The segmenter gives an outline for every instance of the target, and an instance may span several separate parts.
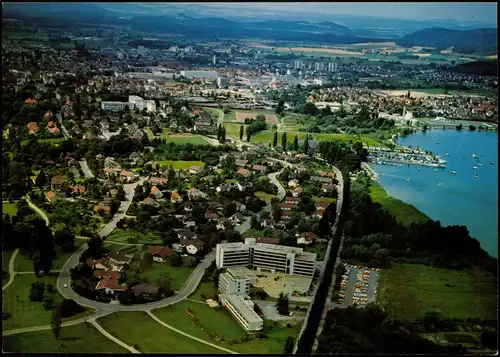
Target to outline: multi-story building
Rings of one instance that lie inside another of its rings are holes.
[[[302,248],[284,246],[262,243],[256,243],[255,238],[247,238],[244,243],[225,243],[217,244],[216,251],[216,264],[218,268],[223,268],[243,266],[260,271],[269,271],[273,273],[280,272],[279,273],[309,276],[313,276],[315,271],[316,263],[316,253],[303,252]]]
[[[245,275],[238,275],[234,273],[231,269],[227,269],[227,271],[220,274],[218,288],[220,293],[230,295],[238,295],[247,296],[250,291],[250,278]]]
[[[227,88],[228,86],[228,79],[223,77],[218,77],[217,80],[217,84],[218,88]]]
[[[141,97],[133,95],[130,95],[129,98],[129,103],[131,103],[140,111],[142,111],[144,108],[144,101]]]
[[[102,101],[101,104],[101,109],[104,110],[115,111],[119,111],[123,110],[128,103],[126,103],[115,101]]]
[[[254,303],[250,300],[245,300],[241,295],[235,295],[219,294],[218,296],[221,304],[226,307],[233,316],[247,332],[250,332],[262,330],[263,326],[263,321],[261,317],[254,311]]]
[[[299,70],[303,68],[304,66],[304,62],[300,60],[296,60],[294,64],[294,68],[297,70]]]
[[[315,71],[320,72],[318,71],[323,71],[324,67],[324,64],[321,62],[316,62],[315,65]]]
[[[147,100],[146,103],[146,108],[148,112],[156,112],[156,104],[154,100]]]
[[[219,73],[218,72],[210,71],[184,71],[184,70],[180,72],[182,77],[183,76],[187,78],[210,79],[215,79],[219,77]]]
[[[328,63],[328,70],[329,72],[333,72],[337,71],[337,65],[338,67],[337,63],[333,62],[329,62],[331,63]]]

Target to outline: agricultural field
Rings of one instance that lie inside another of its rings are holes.
[[[5,214],[7,214],[12,217],[16,215],[17,213],[17,207],[16,203],[2,203],[2,215]]]
[[[405,225],[409,225],[414,222],[417,223],[422,223],[428,221],[430,218],[420,211],[415,207],[400,200],[389,196],[385,190],[376,181],[372,181],[370,188],[370,195],[373,201],[382,205],[383,208],[396,218],[396,220]]]
[[[130,352],[104,336],[91,325],[86,323],[82,323],[77,325],[62,328],[58,340],[55,339],[51,330],[45,330],[12,335],[2,337],[3,347],[4,352],[21,353],[38,353],[63,354],[102,353],[100,354],[113,353],[119,354]]]
[[[138,350],[143,353],[191,354],[221,354],[225,352],[202,343],[171,330],[161,325],[150,317],[144,312],[121,312],[111,314],[99,319],[98,323],[111,334],[129,345],[133,345]],[[165,322],[170,325],[172,321],[168,320]]]
[[[422,317],[426,309],[432,308],[440,310],[445,316],[452,318],[465,319],[469,317],[484,319],[491,319],[496,316],[497,306],[497,298],[496,279],[488,273],[481,270],[477,276],[475,271],[459,271],[414,264],[393,264],[393,268],[381,271],[377,295],[377,302],[389,311],[391,315],[396,317],[415,318]]]
[[[169,167],[172,165],[175,170],[190,169],[188,168],[194,165],[195,165],[203,167],[205,165],[204,162],[200,161],[187,161],[165,160],[161,160],[163,161],[158,161],[160,165],[165,167]]]
[[[258,112],[237,111],[236,113],[235,111],[235,121],[238,122],[244,123],[246,118],[252,119],[256,119],[257,115],[261,114],[265,116],[265,120],[266,124],[271,125],[278,124],[278,120],[275,114],[267,114],[259,112]]]
[[[306,116],[294,115],[290,115],[285,117],[281,120],[282,124],[280,128],[284,131],[298,131],[307,129],[309,126],[307,123],[307,118]]]

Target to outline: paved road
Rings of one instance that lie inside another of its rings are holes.
[[[9,261],[9,279],[7,283],[2,287],[2,291],[6,289],[7,287],[11,285],[14,279],[15,275],[15,271],[14,267],[15,259],[19,251],[19,249],[16,249],[13,253]]]
[[[56,116],[60,125],[60,126],[62,130],[61,130],[63,134],[66,139],[71,139],[72,137],[68,132],[63,123],[63,121],[61,116],[58,112],[56,115]]]
[[[26,201],[30,207],[32,209],[35,211],[45,220],[47,227],[49,226],[49,219],[45,213],[42,210],[32,203],[30,197],[26,195],[26,196],[23,197]]]
[[[147,314],[153,319],[160,324],[178,333],[202,343],[208,345],[212,347],[226,352],[232,354],[237,354],[239,353],[233,351],[209,342],[186,333],[171,326],[159,319],[153,314],[149,311],[147,311]]]
[[[100,332],[106,337],[132,353],[136,354],[140,354],[140,352],[134,348],[128,345],[122,341],[117,338],[113,336],[98,324],[95,318],[94,318],[87,321],[91,324]]]
[[[79,161],[80,166],[82,171],[87,179],[90,179],[94,177],[94,176],[87,163],[85,159]]]
[[[278,192],[277,197],[280,201],[285,197],[286,193],[285,189],[283,187],[276,178],[277,175],[281,174],[281,170],[280,172],[277,172],[269,174],[268,176],[270,179],[271,183],[278,187]]]
[[[48,325],[43,325],[39,326],[35,326],[29,327],[10,330],[4,331],[2,331],[2,336],[5,336],[17,334],[31,332],[46,330],[50,330],[52,326]],[[72,320],[67,322],[63,322],[61,325],[62,327],[66,327],[75,325],[89,321],[92,318],[97,318],[105,316],[103,315],[98,315],[96,314],[91,317],[87,316],[79,319]]]
[[[123,187],[126,194],[126,201],[122,201],[118,212],[109,223],[104,226],[99,234],[100,237],[105,237],[111,233],[115,229],[117,224],[121,219],[126,217],[126,213],[132,202],[135,192],[135,188],[140,184],[144,183],[147,179],[147,177],[143,177],[134,183],[128,184],[124,184]]]
[[[332,227],[332,237],[335,236],[337,228],[338,220],[338,215],[340,212],[342,206],[343,196],[343,179],[342,174],[338,168],[332,166],[333,171],[334,171],[339,182],[337,186],[338,187],[337,210],[337,216],[334,223]],[[326,261],[321,267],[320,276],[316,284],[315,289],[312,296],[312,301],[313,303],[316,296],[319,285],[323,282],[326,265]],[[317,347],[317,337],[321,334],[324,323],[324,319],[326,315],[327,308],[325,303],[325,308],[323,312],[322,318],[321,318],[315,343],[313,347],[313,351],[315,351],[315,347]],[[307,325],[308,320],[312,305],[311,303],[308,308],[306,316],[297,340],[299,341]],[[329,240],[327,249],[325,255],[325,260],[327,260],[330,255],[330,253],[333,241],[333,238]],[[337,264],[340,260],[340,254],[343,243],[343,238],[342,236],[337,258],[337,262],[334,269],[336,270]],[[294,347],[293,353],[295,354],[297,351],[298,343],[296,343]],[[335,282],[335,271],[332,278]]]

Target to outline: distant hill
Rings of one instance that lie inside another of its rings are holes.
[[[498,76],[498,60],[490,60],[488,61],[478,61],[461,64],[454,67],[449,68],[450,71],[454,72],[472,74],[481,75]]]
[[[443,49],[454,45],[454,52],[472,54],[472,53],[483,54],[496,54],[497,50],[498,34],[498,30],[491,28],[468,30],[454,30],[442,28],[429,28],[409,34],[396,41],[398,45],[406,47],[418,46],[437,47]]]

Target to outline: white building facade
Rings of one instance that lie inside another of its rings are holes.
[[[226,272],[220,274],[218,288],[220,293],[228,295],[236,295],[247,296],[250,291],[250,278],[247,276],[239,276],[235,274],[229,268]]]
[[[308,276],[313,277],[316,266],[316,253],[303,252],[302,248],[284,246],[262,243],[256,243],[255,238],[247,238],[244,243],[225,243],[217,244],[216,251],[216,262],[217,268],[221,268],[240,267],[245,266],[260,271]]]
[[[263,321],[261,317],[254,311],[253,302],[250,300],[245,300],[241,295],[235,295],[219,294],[218,296],[221,304],[226,307],[239,324],[243,327],[245,331],[250,332],[259,331],[263,329]]]
[[[101,104],[101,109],[103,110],[116,111],[120,111],[124,109],[127,104],[127,103],[120,102],[116,101],[102,101]]]

